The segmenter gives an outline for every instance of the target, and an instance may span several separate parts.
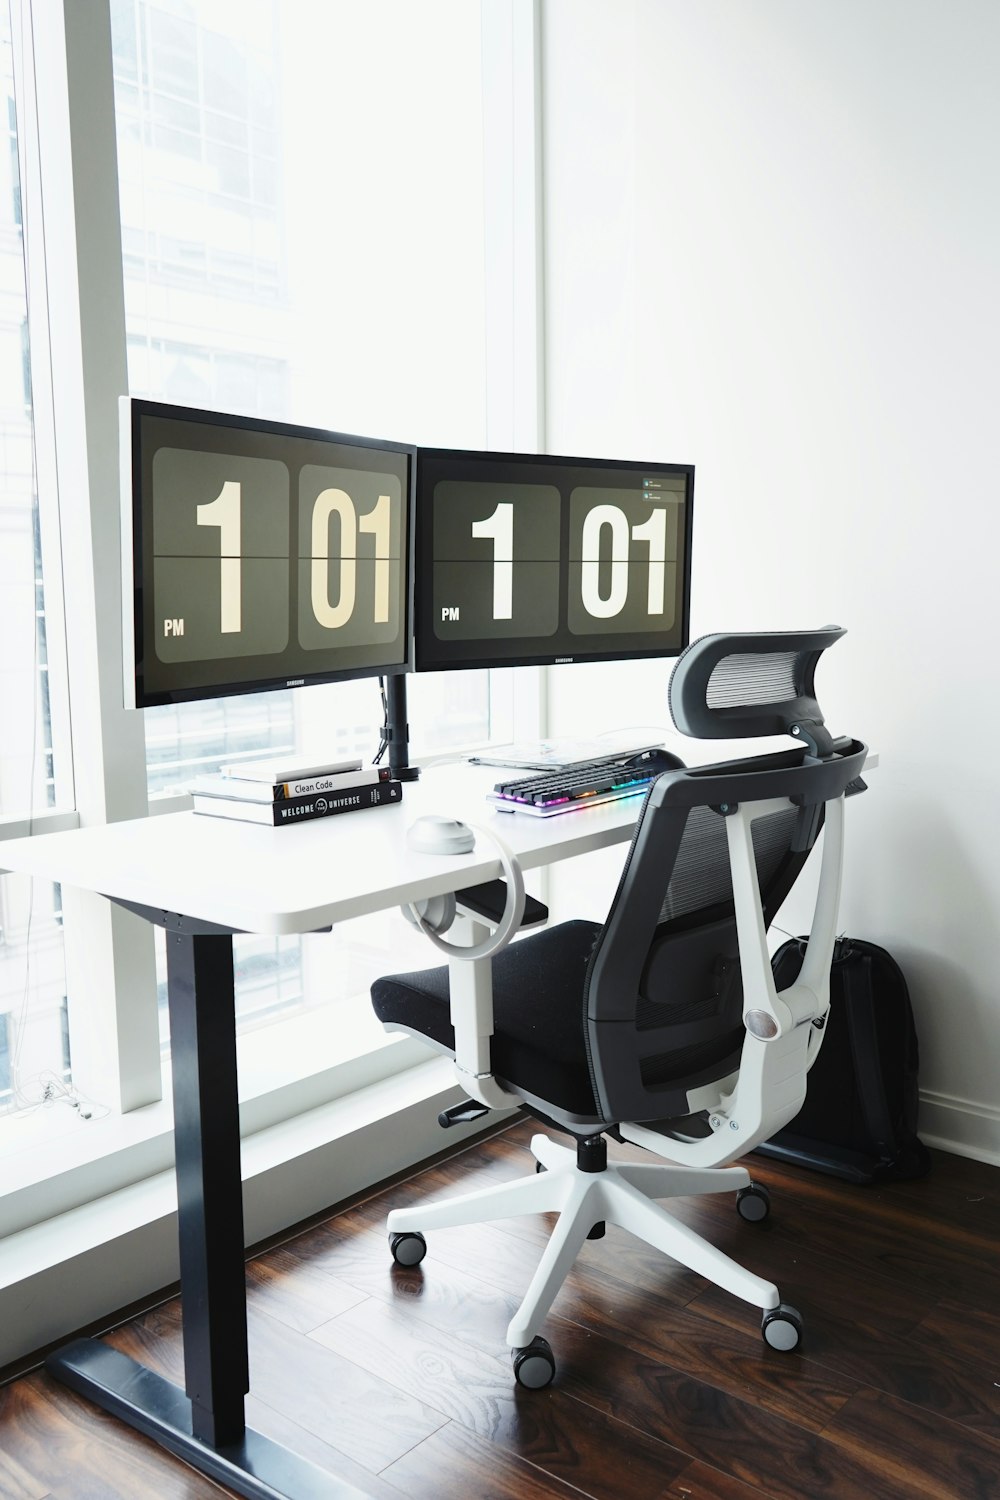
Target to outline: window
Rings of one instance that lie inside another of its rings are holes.
[[[509,109],[515,78],[504,47],[487,45],[496,13],[456,0],[388,1],[376,10],[340,0],[203,0],[109,0],[121,223],[106,212],[113,190],[104,0],[94,14],[66,6],[58,27],[31,26],[31,3],[13,9],[15,46],[0,15],[9,141],[0,163],[0,596],[5,733],[0,744],[0,838],[142,812],[147,794],[168,808],[195,771],[268,748],[330,746],[337,755],[373,753],[383,713],[375,682],[196,704],[139,717],[117,700],[117,452],[110,412],[121,390],[429,444],[484,445],[511,446],[502,416],[520,390],[494,338],[536,291],[514,267],[499,215],[509,211]],[[4,1018],[4,1095],[12,1098],[27,1067],[44,1095],[69,1079],[107,1114],[155,1102],[160,1081],[154,943],[147,928],[141,945],[107,901],[68,889],[56,889],[0,876],[0,1013]],[[392,914],[325,937],[241,943],[236,958],[243,1029],[290,1018],[246,1049],[260,1058],[255,1091],[277,1087],[279,1033],[340,1038],[360,1016],[369,978],[412,943],[414,963],[428,961],[423,942]],[[538,732],[536,684],[476,673],[410,679],[411,758],[418,761],[471,740],[514,737],[513,706],[527,706],[518,734]],[[302,1108],[301,1068],[327,1065],[302,1048],[281,1080],[279,1110]],[[495,212],[484,214],[483,157],[493,163]],[[124,288],[125,329],[115,316],[119,284]],[[353,1002],[326,1021],[331,997]],[[120,235],[124,283],[110,235]],[[22,113],[18,138],[11,63]]]

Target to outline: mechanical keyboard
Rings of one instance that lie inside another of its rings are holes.
[[[488,799],[497,810],[509,812],[524,812],[537,816],[552,816],[643,793],[662,772],[683,765],[677,756],[661,750],[650,750],[640,754],[579,764],[558,770],[496,783]]]

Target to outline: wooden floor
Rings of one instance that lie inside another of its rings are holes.
[[[249,1268],[251,1379],[247,1421],[382,1500],[529,1500],[586,1495],[602,1500],[731,1500],[912,1497],[1000,1498],[1000,1169],[937,1153],[929,1179],[865,1190],[751,1157],[752,1170],[772,1191],[772,1216],[763,1226],[742,1223],[729,1196],[679,1202],[678,1216],[777,1285],[807,1320],[802,1353],[774,1353],[761,1342],[758,1313],[616,1231],[586,1246],[545,1327],[559,1366],[554,1386],[538,1393],[519,1389],[513,1379],[503,1333],[545,1241],[541,1218],[436,1232],[420,1270],[393,1268],[383,1232],[386,1210],[420,1195],[477,1186],[531,1170],[529,1124],[514,1129],[336,1216],[254,1261]],[[226,1493],[37,1372],[0,1389],[0,1495],[5,1500],[192,1500]],[[174,1300],[109,1335],[110,1342],[179,1380],[179,1306]]]

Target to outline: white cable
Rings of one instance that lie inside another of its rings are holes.
[[[522,872],[516,857],[503,840],[492,830],[469,824],[475,832],[484,834],[495,846],[499,854],[507,891],[505,910],[496,929],[485,940],[470,946],[462,946],[446,942],[423,917],[412,902],[408,908],[413,922],[436,947],[450,958],[464,959],[468,961],[491,957],[507,945],[521,924],[525,907],[525,890]],[[460,890],[454,894],[460,904],[462,894]]]

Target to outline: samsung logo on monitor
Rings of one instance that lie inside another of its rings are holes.
[[[290,688],[293,687],[303,685],[305,680],[302,677],[297,679],[286,680],[286,687]]]
[[[558,657],[554,659],[554,664],[573,664],[574,658],[570,657]]]

